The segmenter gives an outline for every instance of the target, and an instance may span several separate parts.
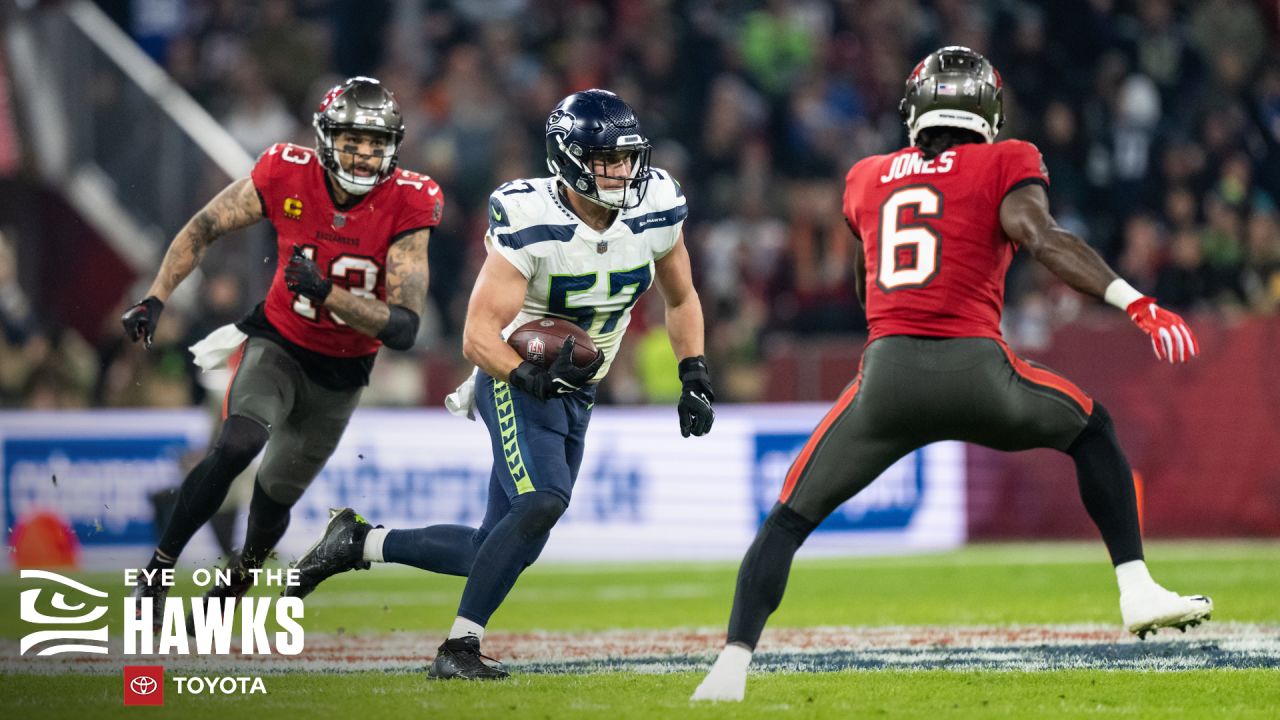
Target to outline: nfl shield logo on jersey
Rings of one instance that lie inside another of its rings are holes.
[[[332,225],[335,229],[339,229],[344,227],[346,222],[346,217],[344,214],[334,213]]]

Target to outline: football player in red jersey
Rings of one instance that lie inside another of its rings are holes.
[[[844,214],[856,238],[857,291],[866,308],[870,330],[860,372],[817,427],[788,472],[778,501],[761,527],[740,568],[726,646],[693,697],[697,700],[740,700],[744,695],[746,670],[767,619],[781,601],[793,556],[812,530],[838,506],[856,494],[899,458],[930,442],[953,439],[1009,451],[1046,447],[1065,452],[1075,461],[1083,504],[1102,535],[1116,569],[1124,625],[1141,637],[1161,627],[1187,627],[1208,618],[1213,602],[1202,596],[1183,597],[1156,584],[1145,567],[1132,474],[1105,409],[1064,377],[1017,357],[1003,341],[999,329],[1005,276],[1014,252],[1021,246],[1076,290],[1099,297],[1125,311],[1152,340],[1158,359],[1184,363],[1199,353],[1195,338],[1183,320],[1130,287],[1085,243],[1056,224],[1047,207],[1048,174],[1034,145],[1016,140],[994,142],[1003,120],[1000,76],[982,55],[954,45],[932,52],[909,76],[901,106],[911,146],[858,162],[845,177]]]
[[[222,431],[203,461],[184,480],[173,513],[147,569],[171,568],[188,541],[221,505],[232,480],[266,447],[251,499],[246,542],[232,569],[232,584],[211,589],[210,594],[240,598],[252,585],[247,570],[260,567],[287,527],[290,509],[333,452],[358,401],[380,346],[406,351],[413,345],[426,299],[428,279],[427,247],[431,229],[440,223],[444,200],[439,186],[429,177],[396,167],[404,131],[400,109],[392,93],[373,78],[354,77],[330,90],[315,113],[316,148],[277,143],[260,156],[250,176],[234,181],[196,214],[176,236],[146,297],[122,316],[126,336],[149,346],[166,299],[200,262],[209,245],[223,235],[268,218],[277,233],[278,267],[265,300],[235,326],[223,327],[193,349],[201,366],[228,363],[235,371],[225,396]],[[164,598],[166,587],[141,581],[134,596]]]

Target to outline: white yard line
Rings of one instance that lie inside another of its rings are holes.
[[[1211,623],[1183,634],[1172,632],[1141,642],[1112,625],[836,627],[766,630],[753,667],[767,671],[829,671],[849,669],[955,669],[1052,670],[1068,668],[1171,670],[1228,667],[1280,668],[1280,626],[1231,623]],[[252,674],[304,672],[419,671],[426,667],[441,640],[438,634],[410,632],[390,634],[310,634],[300,656],[122,656],[117,643],[109,655],[65,655],[47,658],[20,657],[15,641],[0,641],[0,672],[56,674],[117,673],[124,664],[161,664],[171,671],[234,672]],[[485,650],[518,671],[555,673],[624,672],[656,673],[705,669],[723,641],[723,629],[645,631],[623,630],[594,633],[495,633],[486,637]]]
[[[589,588],[570,587],[549,589],[533,588],[517,588],[512,594],[523,601],[580,601],[584,599],[606,602],[710,597],[719,589],[712,586],[694,583],[656,585],[607,585]],[[456,603],[460,596],[460,591],[386,592],[362,591],[341,591],[329,592],[321,589],[306,598],[306,607],[392,607],[401,608],[433,604]]]

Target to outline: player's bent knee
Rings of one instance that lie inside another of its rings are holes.
[[[255,478],[254,498],[255,502],[261,494],[264,502],[270,502],[285,508],[291,508],[301,497],[309,483],[301,484],[270,479],[260,474]]]
[[[1110,432],[1115,428],[1111,417],[1105,406],[1100,403],[1095,401],[1093,411],[1090,417],[1090,425],[1095,425],[1104,431]]]
[[[567,508],[567,503],[556,494],[544,491],[534,491],[517,497],[512,503],[513,511],[520,513],[522,534],[528,538],[537,537],[549,532]]]
[[[1067,453],[1074,456],[1085,447],[1097,441],[1118,445],[1118,440],[1115,434],[1113,421],[1107,409],[1100,403],[1095,401],[1092,412],[1085,427],[1067,449]]]
[[[766,524],[794,538],[798,544],[802,544],[818,523],[809,520],[799,513],[782,503],[776,503],[765,520]]]
[[[224,421],[221,432],[210,453],[218,459],[242,468],[247,466],[261,451],[269,439],[269,431],[261,423],[241,415],[232,415]]]

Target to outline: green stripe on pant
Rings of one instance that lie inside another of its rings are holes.
[[[500,428],[504,457],[509,473],[515,484],[518,494],[524,494],[536,490],[526,470],[519,446],[517,421],[511,398],[509,383],[494,380],[494,398],[496,413]]]

